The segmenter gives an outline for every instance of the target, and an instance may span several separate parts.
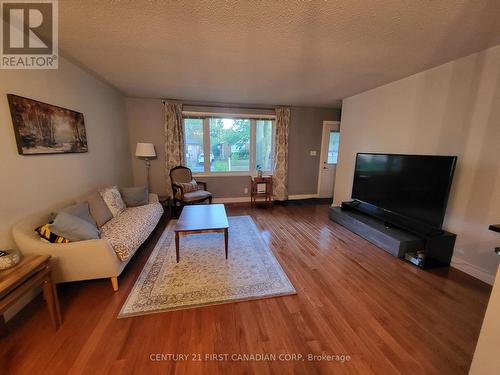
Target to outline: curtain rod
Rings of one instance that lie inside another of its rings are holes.
[[[161,101],[163,105],[168,101],[178,102],[182,102],[185,106],[195,106],[213,108],[240,108],[244,109],[265,110],[274,110],[276,106],[245,106],[244,104],[224,103],[219,104],[213,103],[206,104],[198,102],[194,102],[178,100],[170,99],[162,99]]]

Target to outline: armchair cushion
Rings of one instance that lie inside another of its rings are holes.
[[[209,198],[212,194],[207,191],[203,190],[192,191],[194,192],[185,193],[184,196],[184,201],[187,202],[192,202]]]

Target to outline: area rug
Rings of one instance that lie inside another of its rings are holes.
[[[295,294],[295,289],[275,257],[261,236],[253,220],[248,216],[228,217],[229,225],[229,257],[226,261],[224,254],[224,239],[222,234],[214,233],[188,235],[180,237],[180,262],[176,264],[174,233],[175,221],[171,221],[165,230],[131,291],[118,316],[120,318],[146,314],[255,299]]]

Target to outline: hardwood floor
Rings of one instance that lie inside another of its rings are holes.
[[[327,219],[328,206],[276,206],[271,209],[252,209],[246,205],[227,206],[228,215],[251,215],[297,290],[297,295],[206,307],[121,319],[115,319],[160,234],[160,230],[142,247],[119,279],[120,289],[115,294],[108,279],[67,284],[58,286],[64,323],[56,333],[41,297],[32,302],[24,311],[8,323],[9,335],[0,339],[0,374],[237,374],[303,374],[307,373],[338,374],[464,374],[468,371],[490,293],[490,287],[457,270],[424,271],[395,258]],[[206,354],[277,354],[277,361],[194,361],[192,355],[200,353],[203,360]],[[321,360],[288,361],[279,354],[313,354],[350,355],[350,361],[340,362]],[[156,354],[187,354],[189,359],[153,361]]]

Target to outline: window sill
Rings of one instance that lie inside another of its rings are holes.
[[[221,172],[207,173],[201,172],[199,173],[193,173],[193,177],[246,177],[256,177],[258,173],[246,172]],[[263,172],[264,175],[272,175],[272,173],[268,172]]]

